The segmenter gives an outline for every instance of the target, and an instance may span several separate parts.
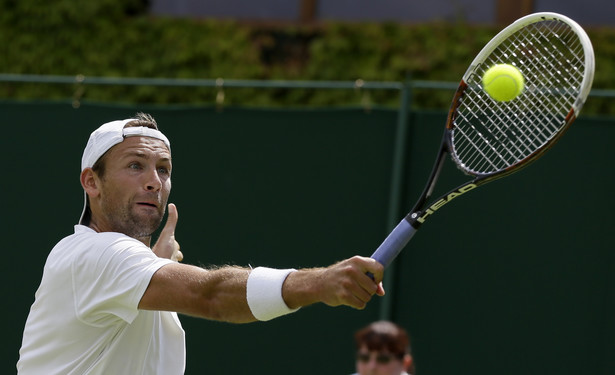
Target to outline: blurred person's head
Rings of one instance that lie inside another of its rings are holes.
[[[355,339],[357,352],[356,363],[356,370],[359,375],[397,375],[404,374],[412,371],[412,358],[410,354],[410,344],[408,335],[406,331],[395,323],[384,321],[377,321],[361,329],[355,333]]]

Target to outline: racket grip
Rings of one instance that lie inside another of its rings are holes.
[[[387,267],[401,251],[413,236],[417,229],[415,228],[404,218],[393,230],[376,250],[371,257]]]

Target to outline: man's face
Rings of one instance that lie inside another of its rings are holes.
[[[365,345],[359,349],[357,354],[356,369],[359,375],[401,375],[405,370],[403,360],[385,350],[383,351],[370,351]]]
[[[148,137],[128,137],[122,142],[111,148],[105,156],[105,172],[103,178],[98,180],[100,196],[99,201],[100,217],[94,218],[101,230],[119,232],[138,239],[149,237],[159,226],[163,217],[171,187],[171,154],[165,144],[160,140]]]

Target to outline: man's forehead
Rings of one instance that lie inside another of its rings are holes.
[[[122,154],[127,153],[133,154],[134,153],[144,153],[151,154],[149,153],[159,154],[169,159],[171,154],[164,141],[150,137],[140,137],[136,136],[134,137],[127,137],[121,142],[114,146],[111,151],[114,153]]]

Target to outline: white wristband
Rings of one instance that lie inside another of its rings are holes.
[[[255,318],[261,321],[267,321],[283,315],[297,311],[299,309],[290,309],[283,300],[282,293],[282,285],[289,274],[296,269],[286,269],[282,270],[263,267],[257,267],[250,272],[247,283],[247,301],[251,311]]]

